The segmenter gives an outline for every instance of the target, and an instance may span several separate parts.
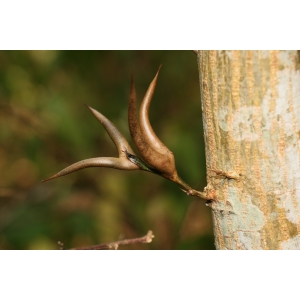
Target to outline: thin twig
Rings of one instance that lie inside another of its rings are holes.
[[[102,244],[84,247],[76,248],[69,249],[72,250],[103,250],[112,249],[117,250],[119,246],[123,245],[138,244],[147,243],[151,243],[154,237],[153,233],[150,229],[147,234],[144,236],[139,238],[129,239],[122,240],[105,244]],[[59,243],[60,249],[63,250],[63,245],[60,241]]]

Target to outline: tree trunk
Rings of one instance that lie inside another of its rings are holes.
[[[215,193],[215,201],[210,202],[214,224],[215,242],[217,249],[300,249],[300,101],[300,70],[299,53],[295,51],[198,51],[198,63],[206,149],[207,179],[208,184],[207,189]]]

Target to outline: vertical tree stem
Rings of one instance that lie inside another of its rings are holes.
[[[217,249],[300,249],[300,85],[300,70],[299,55],[297,51],[198,51],[198,63],[206,149],[207,179],[209,188],[216,191],[216,201],[211,202],[214,225],[215,241]],[[225,174],[239,174],[234,177]]]

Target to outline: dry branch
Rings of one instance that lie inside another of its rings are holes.
[[[150,229],[147,234],[144,236],[139,238],[129,239],[122,240],[109,243],[96,245],[84,247],[69,249],[72,250],[108,250],[110,249],[117,250],[119,246],[125,245],[140,244],[147,243],[151,243],[154,237],[153,233]],[[60,250],[64,250],[64,245],[60,242],[58,242],[59,246],[60,246]]]

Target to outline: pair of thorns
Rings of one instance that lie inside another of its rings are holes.
[[[128,111],[128,120],[131,137],[142,158],[142,159],[135,155],[129,144],[118,130],[104,115],[92,108],[86,105],[99,122],[102,124],[117,148],[119,157],[101,157],[86,159],[73,164],[47,179],[42,181],[43,182],[69,174],[78,170],[90,167],[106,167],[124,170],[141,170],[150,172],[161,176],[178,184],[187,195],[196,196],[208,200],[210,200],[206,193],[194,190],[178,176],[176,168],[174,155],[159,139],[154,132],[150,123],[148,115],[151,101],[155,90],[158,76],[161,66],[160,66],[156,75],[150,84],[141,104],[138,119],[136,111],[136,94],[134,84],[133,75],[131,78],[131,87]]]

